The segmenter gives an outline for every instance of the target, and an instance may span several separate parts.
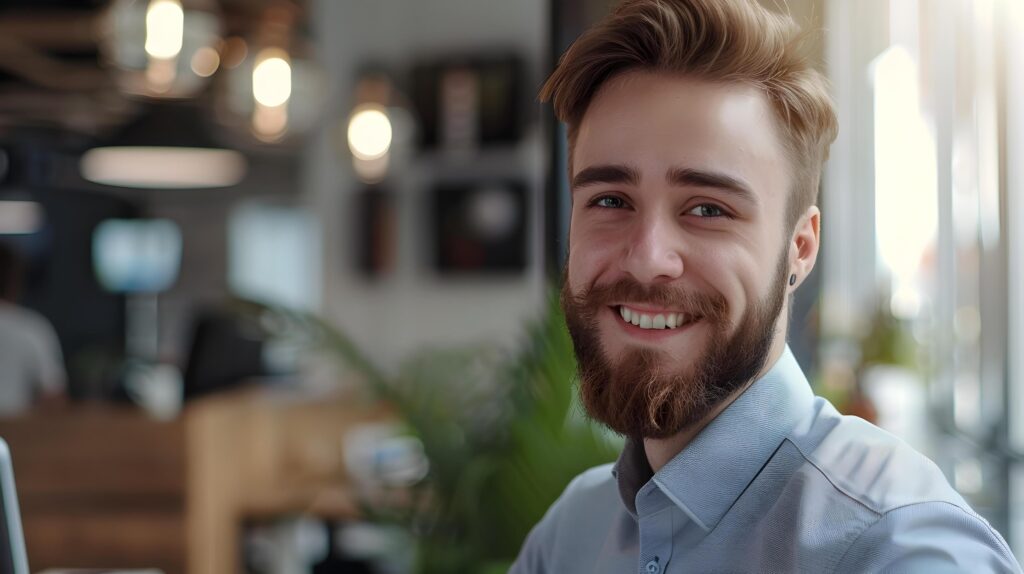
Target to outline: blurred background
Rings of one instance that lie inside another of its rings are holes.
[[[564,131],[535,95],[564,48],[613,4],[608,0],[4,0],[0,5],[0,435],[11,444],[32,571],[54,568],[153,568],[168,573],[505,572],[527,531],[578,471],[614,459],[621,440],[587,423],[574,399],[572,352],[554,297],[564,260],[569,212]],[[1024,147],[1024,4],[1015,0],[764,0],[765,6],[788,12],[809,32],[802,48],[831,81],[841,127],[822,186],[823,248],[816,270],[798,293],[790,344],[820,396],[897,434],[935,460],[955,487],[1005,536],[1019,556],[1024,548]]]

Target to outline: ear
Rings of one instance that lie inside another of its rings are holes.
[[[796,276],[795,284],[790,287],[791,292],[796,290],[811,272],[816,262],[819,248],[820,234],[820,212],[817,206],[811,206],[801,217],[793,232],[789,252],[789,273]]]

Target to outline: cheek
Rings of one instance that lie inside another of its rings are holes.
[[[697,277],[712,290],[725,298],[728,304],[730,314],[734,319],[743,314],[750,302],[758,297],[762,290],[761,284],[768,280],[759,273],[760,266],[749,253],[740,253],[735,250],[707,246],[701,250],[695,250],[695,254],[690,259],[689,271],[693,277]]]
[[[615,235],[602,233],[590,228],[585,230],[583,226],[575,225],[570,228],[569,240],[568,269],[570,285],[575,287],[593,283],[595,279],[611,268],[616,253],[621,250],[621,243],[615,240]]]
[[[600,251],[589,245],[576,243],[571,243],[567,261],[568,281],[571,288],[575,291],[593,284],[607,266],[607,257]]]

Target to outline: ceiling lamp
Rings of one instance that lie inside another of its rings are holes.
[[[79,166],[82,178],[96,183],[122,187],[172,189],[216,188],[236,185],[244,179],[247,169],[246,158],[237,151],[223,148],[209,136],[203,128],[205,123],[198,109],[186,103],[151,104],[146,111],[103,145],[89,150],[82,156]]]
[[[36,233],[42,229],[45,217],[43,208],[38,202],[21,200],[0,200],[0,235],[26,235]]]
[[[221,33],[221,17],[213,0],[114,0],[101,20],[101,49],[107,62],[115,68],[117,81],[121,89],[127,93],[152,97],[183,98],[193,96],[203,87],[219,65],[219,55],[216,49],[220,42]]]
[[[294,34],[299,9],[292,3],[279,2],[272,5],[265,11],[257,33],[246,45],[243,59],[226,67],[217,91],[217,111],[221,122],[264,143],[280,143],[313,127],[321,117],[325,88],[322,71],[309,55],[313,51],[306,41]]]
[[[364,72],[357,82],[354,95],[355,105],[341,127],[356,176],[365,183],[376,183],[385,179],[395,160],[407,154],[413,129],[411,117],[407,110],[405,97],[395,87],[389,76],[381,71]]]

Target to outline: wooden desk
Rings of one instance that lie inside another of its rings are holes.
[[[129,406],[76,406],[64,412],[0,420],[0,434],[11,446],[30,562],[33,571],[57,567],[160,568],[167,573],[226,574],[241,572],[241,524],[247,516],[310,514],[338,518],[355,518],[357,511],[343,463],[343,437],[353,426],[390,418],[384,408],[353,404],[341,397],[302,398],[254,389],[216,395],[191,403],[179,419],[169,422],[155,421]]]

